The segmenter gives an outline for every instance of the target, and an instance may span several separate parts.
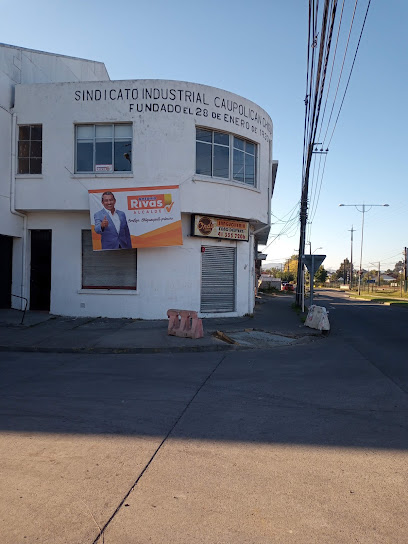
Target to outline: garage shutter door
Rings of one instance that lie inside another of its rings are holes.
[[[136,290],[136,249],[126,250],[117,250],[93,251],[91,234],[91,230],[82,230],[82,288],[97,289],[117,289]]]
[[[236,263],[236,249],[231,247],[206,246],[202,246],[201,291],[201,312],[233,312],[235,308]]]

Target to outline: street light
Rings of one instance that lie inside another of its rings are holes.
[[[312,252],[311,247],[311,243],[312,242],[308,241],[304,243],[308,245],[309,245],[310,251],[309,253],[311,256]],[[321,247],[317,248],[313,251],[313,253],[318,250],[323,248]]]
[[[359,272],[358,287],[358,295],[360,295],[361,289],[361,285],[362,263],[363,243],[364,227],[364,218],[365,212],[370,211],[372,207],[376,207],[379,206],[383,207],[387,207],[390,205],[388,204],[339,204],[340,207],[346,206],[350,206],[355,207],[358,211],[362,213],[362,224],[361,239],[360,262]],[[360,206],[363,209],[359,209]]]

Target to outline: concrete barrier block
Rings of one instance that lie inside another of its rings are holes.
[[[167,315],[169,319],[168,326],[168,335],[172,335],[180,337],[200,338],[204,337],[202,321],[197,315],[197,312],[189,310],[169,309]]]
[[[305,326],[323,331],[330,331],[330,325],[328,317],[328,313],[325,307],[315,305],[311,305],[309,309],[307,317],[305,322]]]

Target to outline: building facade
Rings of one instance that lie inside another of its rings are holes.
[[[1,242],[10,264],[7,292],[3,304],[18,308],[27,300],[29,308],[47,310],[56,315],[123,317],[149,319],[165,318],[168,308],[197,310],[201,316],[236,316],[252,313],[254,307],[258,245],[266,242],[270,226],[270,205],[277,167],[272,155],[272,122],[267,113],[254,103],[227,91],[193,83],[162,80],[110,81],[103,64],[0,46],[2,64],[11,64],[11,56],[29,54],[41,59],[28,78],[2,78],[0,121],[2,142],[1,183],[5,215],[0,222]],[[112,199],[116,210],[116,228],[111,221],[104,200]],[[76,74],[62,75],[66,62],[75,64]],[[120,234],[122,227],[129,233],[129,246]],[[106,237],[111,225],[115,236]],[[122,240],[111,246],[113,238]],[[35,76],[38,71],[48,76]]]

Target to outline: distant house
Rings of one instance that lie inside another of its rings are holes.
[[[262,274],[260,278],[259,279],[260,282],[259,287],[261,289],[269,289],[274,288],[278,290],[281,290],[281,286],[282,282],[280,278],[275,278],[268,275]]]
[[[381,277],[381,281],[386,282],[390,282],[395,281],[395,278],[389,275],[385,274],[381,274],[380,279]]]

